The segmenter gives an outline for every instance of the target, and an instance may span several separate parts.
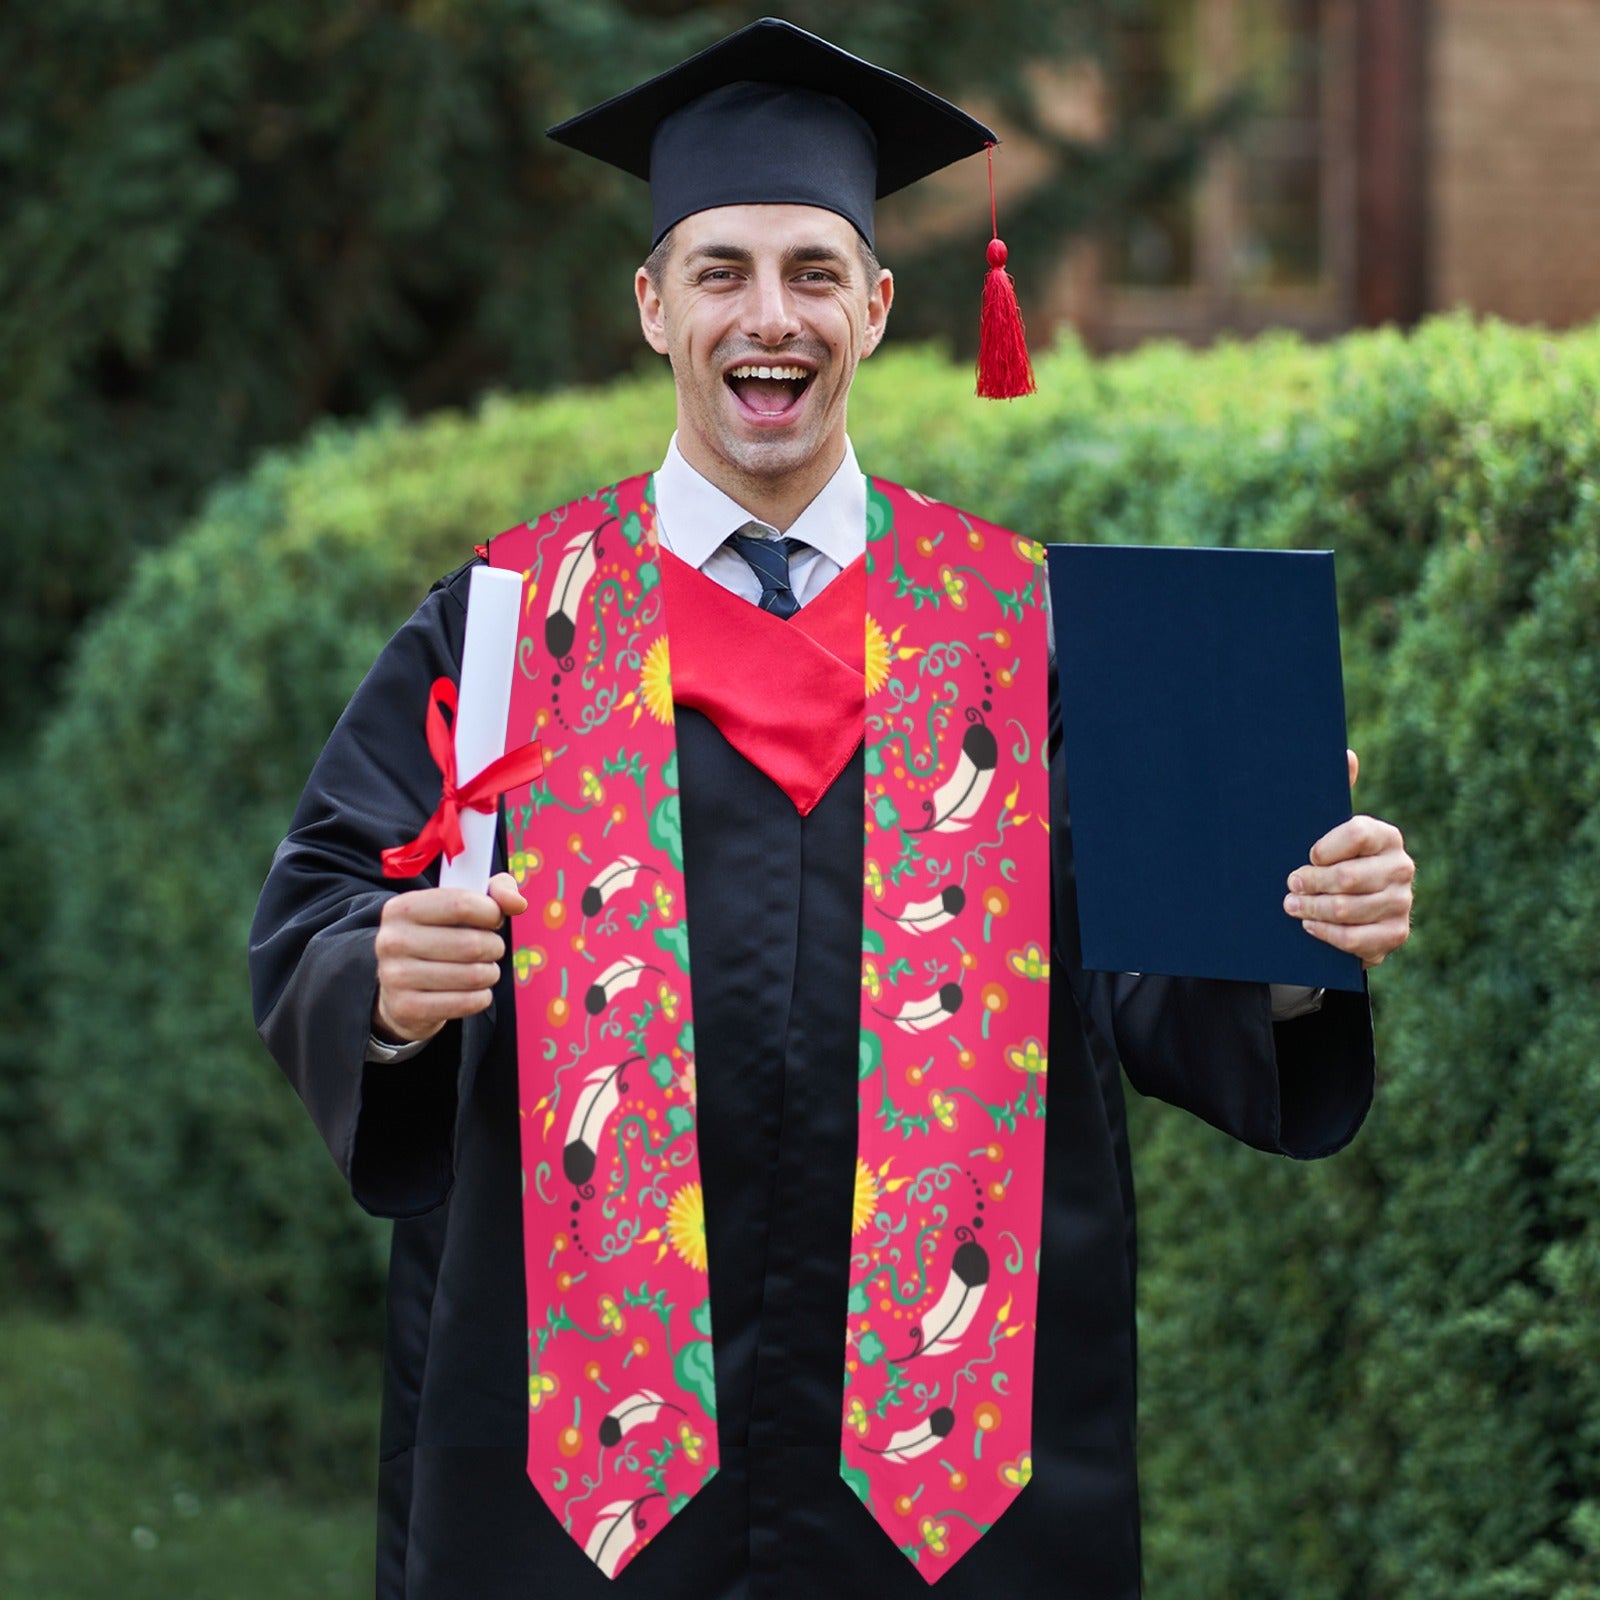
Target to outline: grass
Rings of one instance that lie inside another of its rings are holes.
[[[139,1389],[136,1365],[125,1343],[112,1329],[9,1315],[0,1321],[0,1594],[14,1600],[283,1600],[355,1600],[372,1594],[373,1507],[369,1499],[353,1505],[307,1504],[278,1484],[211,1487],[195,1463],[161,1440]]]

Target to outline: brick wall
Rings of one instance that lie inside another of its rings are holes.
[[[1600,317],[1600,0],[1433,0],[1430,74],[1429,299],[1436,308],[1462,305],[1509,318],[1561,326]]]

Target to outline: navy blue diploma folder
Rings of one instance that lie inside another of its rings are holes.
[[[1290,872],[1307,862],[1315,839],[1351,816],[1334,572],[1332,553],[1065,545],[1049,547],[1048,559],[1084,967],[1094,969],[1362,989],[1360,960],[1311,936],[1281,908]]]

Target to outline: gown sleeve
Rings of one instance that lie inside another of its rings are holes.
[[[1119,1058],[1131,1083],[1141,1093],[1186,1109],[1215,1127],[1258,1149],[1307,1160],[1335,1152],[1355,1136],[1372,1101],[1375,1067],[1368,994],[1327,990],[1317,1012],[1275,1024],[1268,984],[1087,971],[1082,967],[1066,779],[1052,672],[1050,730],[1055,959],[1065,972],[1081,1013],[1099,1044]]]
[[[458,1075],[492,1030],[492,1012],[446,1028],[415,1055],[401,1062],[368,1063],[366,1053],[377,986],[375,936],[383,903],[394,893],[426,884],[385,879],[381,867],[381,850],[413,838],[437,804],[441,779],[424,741],[427,694],[435,677],[459,678],[468,565],[440,582],[385,648],[332,732],[312,772],[262,890],[250,936],[250,972],[257,1029],[303,1101],[358,1203],[377,1216],[418,1216],[442,1204],[451,1187]]]

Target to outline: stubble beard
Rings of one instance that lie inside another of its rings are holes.
[[[835,369],[835,354],[821,341],[800,340],[777,351],[749,346],[742,341],[727,341],[712,351],[712,369],[720,373],[740,364],[773,365],[795,360],[809,364],[813,373],[803,398],[804,414],[796,432],[786,430],[768,437],[740,434],[735,414],[718,410],[719,405],[737,406],[735,396],[699,395],[695,407],[701,411],[699,432],[707,445],[740,477],[766,485],[804,472],[828,444],[828,429],[817,411],[819,388],[829,384]]]

